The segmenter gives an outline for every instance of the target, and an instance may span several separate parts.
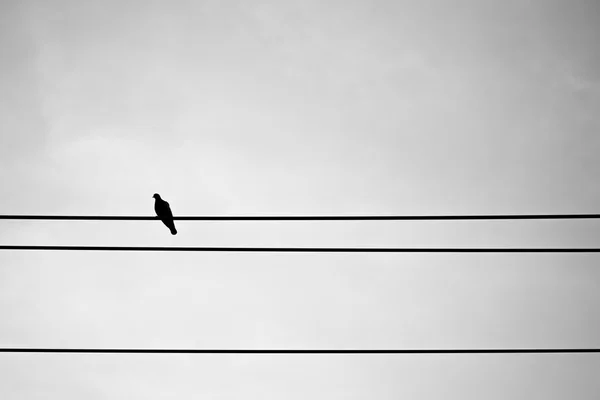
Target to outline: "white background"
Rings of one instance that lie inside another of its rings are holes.
[[[1,1],[0,7],[0,214],[153,215],[153,193],[160,193],[176,215],[597,213],[600,209],[599,159],[600,97],[599,3],[592,1],[382,1],[61,1]],[[0,347],[313,348],[427,348],[598,347],[600,343],[600,259],[594,254],[257,254],[42,252],[0,252]],[[163,399],[186,398],[235,399],[597,399],[600,392],[598,355],[374,355],[359,356],[261,355],[97,355],[1,354],[0,359],[0,399]],[[346,222],[177,222],[178,236],[172,236],[160,222],[0,221],[1,244],[209,246],[599,247],[600,222],[590,221]]]

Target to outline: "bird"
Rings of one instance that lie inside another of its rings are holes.
[[[176,235],[177,231],[174,224],[173,215],[168,202],[163,200],[157,192],[153,196],[154,200],[155,198],[155,203],[154,208],[157,216],[170,230],[172,235]]]

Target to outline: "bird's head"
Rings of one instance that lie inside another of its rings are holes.
[[[155,199],[160,199],[160,195],[157,193],[155,193],[152,197]]]

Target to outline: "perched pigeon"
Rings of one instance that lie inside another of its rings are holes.
[[[155,211],[158,217],[170,230],[172,235],[176,235],[177,231],[174,224],[173,217],[170,207],[168,202],[162,200],[159,194],[154,194],[153,197],[155,200],[155,206],[154,204]]]

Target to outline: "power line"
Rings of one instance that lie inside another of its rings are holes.
[[[555,353],[600,353],[600,348],[523,348],[501,349],[144,349],[102,348],[0,348],[0,353],[99,353],[122,354],[513,354],[544,353],[548,354]]]
[[[322,247],[158,247],[136,246],[65,246],[23,245],[0,245],[0,250],[30,250],[53,251],[127,251],[150,252],[270,252],[335,253],[595,253],[600,252],[600,248],[374,248],[368,247],[358,248],[344,247],[340,248]]]
[[[514,214],[512,215],[392,215],[384,216],[365,215],[343,216],[333,216],[329,215],[319,216],[310,215],[304,216],[175,216],[173,220],[188,221],[366,221],[371,220],[375,221],[392,220],[533,220],[582,219],[600,219],[600,214]],[[140,221],[157,220],[158,218],[154,216],[87,216],[65,215],[0,215],[0,220],[123,220]]]

